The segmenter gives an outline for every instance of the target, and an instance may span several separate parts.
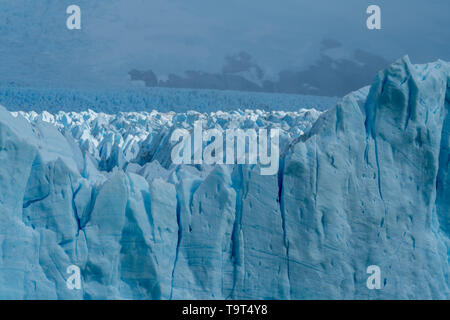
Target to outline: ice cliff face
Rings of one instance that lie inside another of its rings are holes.
[[[268,112],[250,111],[230,113],[123,113],[112,116],[89,111],[78,113],[12,113],[0,108],[0,298],[15,299],[49,298],[54,299],[224,299],[288,299],[449,298],[450,177],[449,173],[450,151],[450,65],[444,61],[414,67],[405,57],[378,74],[372,86],[346,96],[336,107],[322,114],[314,110],[294,112]],[[274,127],[281,129],[282,158],[278,175],[261,176],[257,165],[177,166],[171,164],[168,138],[175,127],[190,129],[197,119],[203,119],[204,127],[225,129],[233,126],[243,128]],[[366,286],[368,265],[379,265],[382,276],[382,289],[370,291]],[[69,290],[66,285],[68,265],[80,266],[82,278],[82,290]]]

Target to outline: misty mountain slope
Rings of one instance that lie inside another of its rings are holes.
[[[123,114],[109,117],[91,112],[48,114],[23,113],[19,116],[0,108],[0,240],[0,298],[123,299],[221,299],[296,299],[383,298],[448,299],[450,295],[448,278],[449,218],[449,149],[450,65],[442,61],[424,65],[413,65],[404,57],[379,73],[372,86],[346,96],[333,108],[323,113],[265,113],[260,112],[201,114]],[[276,126],[282,130],[283,151],[278,175],[261,176],[258,165],[176,166],[147,156],[131,162],[135,154],[126,145],[127,136],[141,137],[139,146],[151,154],[168,155],[158,142],[153,143],[148,129],[169,124],[190,127],[195,117],[203,117],[207,125],[223,129],[231,124],[251,128]],[[79,265],[82,276],[82,290],[69,290],[66,285],[68,265]],[[368,290],[366,268],[377,264],[381,268],[382,286],[380,290]]]

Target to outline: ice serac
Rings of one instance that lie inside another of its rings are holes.
[[[219,299],[230,293],[232,285],[232,230],[235,217],[236,193],[232,186],[232,180],[227,168],[217,167],[208,176],[204,181],[197,179],[187,172],[178,172],[177,177],[179,184],[179,239],[176,258],[173,273],[173,286],[172,298],[177,299],[188,298]]]
[[[47,232],[40,232],[23,214],[25,209],[33,204],[34,195],[46,194],[47,183],[32,189],[30,195],[27,191],[30,180],[37,181],[40,177],[34,177],[33,167],[37,165],[39,157],[36,137],[32,127],[23,119],[14,118],[2,108],[0,114],[0,157],[1,161],[0,172],[0,285],[0,297],[4,299],[58,299],[58,279],[47,276],[47,272],[56,276],[58,266],[64,259],[60,259],[61,247],[55,248],[53,244],[57,244],[56,236],[47,244],[47,240],[52,237],[51,231]],[[50,229],[58,219],[56,216],[54,221],[49,222]],[[49,260],[48,251],[52,250],[52,256]],[[48,261],[53,257],[55,261]],[[44,244],[44,250],[40,250]]]
[[[283,207],[280,205],[278,175],[264,176],[259,175],[260,167],[237,167],[235,175],[237,181],[236,185],[238,196],[234,234],[235,270],[235,277],[232,298],[237,299],[251,299],[256,296],[262,299],[286,299],[290,298],[289,290],[288,267],[286,262],[288,250],[285,241],[285,229]]]
[[[448,207],[444,203],[450,196],[446,179],[448,168],[448,150],[446,146],[449,131],[443,125],[448,122],[449,71],[448,64],[440,62],[424,66],[414,66],[406,57],[378,74],[366,100],[360,100],[351,94],[318,121],[305,141],[295,145],[285,161],[283,185],[283,195],[289,248],[289,263],[291,291],[293,296],[299,298],[448,298],[448,232]],[[365,283],[367,278],[366,269],[368,265],[378,265],[383,272],[382,290],[367,290]]]
[[[424,65],[413,65],[406,56],[379,73],[372,85],[350,94],[325,113],[309,110],[294,112],[237,111],[206,114],[195,112],[178,113],[137,112],[108,115],[91,111],[48,113],[0,111],[0,298],[15,299],[370,299],[449,299],[450,195],[450,65],[442,61]],[[191,130],[198,119],[206,129],[279,127],[282,150],[278,175],[261,176],[258,165],[175,165],[170,162],[170,145],[166,145],[170,132],[179,127]],[[366,285],[370,264],[381,268],[381,290],[369,290]],[[66,284],[71,264],[81,269],[81,290],[71,290]]]

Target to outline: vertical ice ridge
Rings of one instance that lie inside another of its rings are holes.
[[[175,279],[175,272],[180,252],[180,246],[182,238],[182,234],[181,215],[180,200],[178,194],[177,195],[176,199],[177,201],[176,209],[177,225],[178,226],[177,239],[176,250],[175,257],[171,274],[171,284],[169,300],[173,298],[173,291]]]
[[[285,298],[290,298],[292,294],[291,292],[290,267],[289,241],[286,229],[286,213],[284,205],[283,185],[284,169],[284,165],[285,159],[283,156],[280,160],[280,164],[278,172],[278,201],[280,209],[281,214],[282,224],[283,240],[285,248],[287,273],[288,285],[288,291],[289,295]]]
[[[232,252],[233,270],[233,284],[232,289],[228,298],[234,298],[236,295],[236,289],[240,282],[242,277],[242,266],[241,255],[243,250],[242,246],[241,237],[242,199],[243,195],[243,174],[241,165],[234,166],[233,175],[233,184],[232,186],[235,191],[236,195],[235,214],[235,220],[233,225],[233,229],[231,237],[232,249],[231,247]]]

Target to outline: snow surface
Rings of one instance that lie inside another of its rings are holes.
[[[450,171],[450,65],[442,61],[414,67],[406,56],[379,73],[372,86],[346,96],[333,108],[323,113],[313,110],[283,111],[187,112],[183,113],[133,112],[110,115],[92,111],[47,113],[0,111],[0,298],[7,299],[298,299],[449,299]],[[169,162],[170,146],[166,141],[172,129],[181,127],[191,129],[194,121],[201,118],[205,127],[223,129],[235,126],[242,128],[276,127],[281,129],[282,150],[278,175],[261,176],[257,166],[175,166]],[[68,290],[66,268],[73,263],[82,269],[82,290]],[[379,265],[382,273],[382,290],[368,290],[366,268],[370,265]]]
[[[115,89],[85,89],[47,88],[12,86],[0,87],[0,103],[12,111],[47,111],[55,113],[61,111],[83,111],[91,109],[97,112],[114,113],[125,111],[133,112],[157,110],[161,112],[185,112],[193,110],[200,112],[231,111],[238,109],[259,109],[267,111],[297,111],[301,109],[309,109],[326,110],[334,106],[338,99],[331,97],[322,97],[293,94],[274,94],[258,92],[246,92],[200,89],[149,88]]]

